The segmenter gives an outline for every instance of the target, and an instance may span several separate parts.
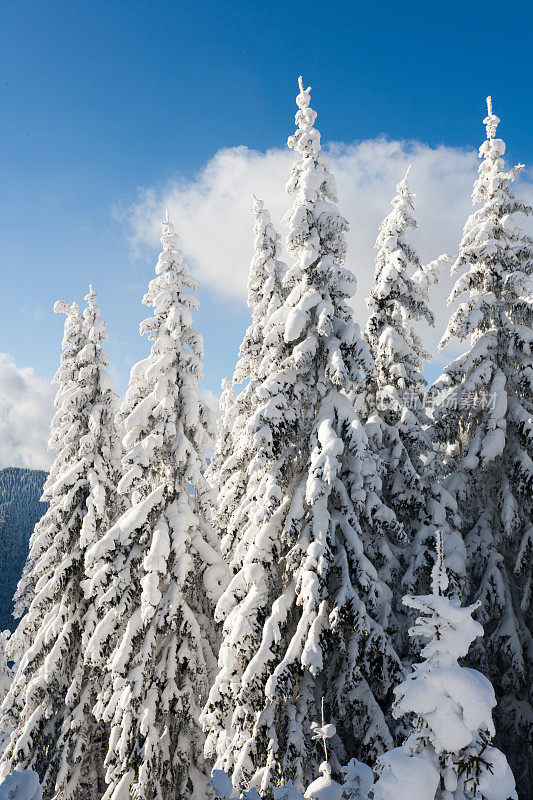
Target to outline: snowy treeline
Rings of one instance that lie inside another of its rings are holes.
[[[13,627],[14,622],[12,614],[13,606],[12,599],[28,553],[29,538],[36,523],[46,510],[46,504],[40,501],[46,476],[44,471],[15,467],[0,469],[0,574],[3,578],[0,582],[0,628]]]
[[[2,776],[37,773],[46,800],[181,800],[211,796],[216,800],[510,800],[527,797],[531,777],[531,593],[533,465],[533,244],[512,217],[533,210],[517,201],[510,187],[523,167],[506,171],[490,100],[474,202],[452,270],[460,273],[450,299],[462,299],[441,341],[466,340],[466,352],[452,361],[432,388],[425,384],[424,326],[434,325],[430,290],[451,259],[443,255],[424,265],[408,239],[417,219],[409,172],[400,181],[378,233],[369,323],[361,330],[350,304],[357,288],[346,250],[348,223],[337,207],[335,181],[322,147],[309,91],[300,77],[295,130],[287,142],[297,155],[287,183],[287,262],[283,261],[281,240],[263,203],[253,197],[254,246],[248,289],[251,323],[243,338],[233,380],[224,380],[218,425],[200,394],[203,340],[195,328],[196,288],[168,216],[162,223],[162,251],[143,301],[152,311],[139,328],[151,342],[149,355],[133,367],[125,399],[119,404],[106,372],[105,331],[91,287],[83,314],[75,303],[56,304],[66,319],[50,445],[57,454],[43,492],[49,508],[35,529],[17,594],[18,628],[0,641]],[[209,467],[204,453],[211,438],[215,448]]]

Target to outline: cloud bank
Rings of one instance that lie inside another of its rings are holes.
[[[220,151],[211,158],[203,170],[191,179],[175,179],[162,186],[142,189],[137,200],[122,215],[133,254],[158,249],[162,214],[168,208],[181,240],[181,246],[201,284],[244,305],[252,242],[251,209],[252,192],[265,201],[283,238],[280,222],[289,204],[283,190],[295,155],[287,149],[273,149],[263,153],[242,146]],[[410,186],[416,194],[417,230],[411,233],[411,241],[426,262],[446,251],[452,258],[457,251],[463,226],[472,209],[470,197],[478,163],[476,151],[442,146],[433,148],[423,143],[392,141],[384,138],[351,144],[332,144],[327,151],[337,181],[340,211],[350,222],[347,265],[358,278],[358,289],[354,304],[356,318],[362,326],[369,315],[365,303],[373,278],[374,243],[380,221],[388,213],[396,185],[411,163]],[[48,380],[37,376],[31,368],[19,368],[10,355],[0,353],[0,466],[14,465],[47,469],[51,460],[46,444],[53,407],[53,389]],[[433,291],[431,302],[436,318],[435,329],[421,331],[428,346],[436,355],[433,365],[426,373],[432,379],[452,354],[449,348],[437,356],[437,346],[450,314],[446,300],[453,283],[448,273]],[[533,204],[533,182],[523,175],[516,188],[521,199]],[[208,401],[216,409],[217,397],[209,392]]]
[[[53,409],[54,390],[49,380],[36,376],[32,368],[19,368],[11,356],[0,352],[0,467],[15,466],[47,470],[51,462],[51,456],[46,446]]]
[[[133,253],[144,252],[145,248],[157,249],[162,215],[168,207],[187,258],[200,282],[223,295],[245,300],[252,236],[250,211],[252,191],[265,202],[283,238],[280,221],[289,204],[283,190],[295,155],[287,149],[275,149],[262,153],[242,146],[219,151],[193,179],[176,179],[162,186],[141,191],[138,200],[123,214]],[[380,222],[387,213],[397,184],[411,163],[410,186],[417,196],[415,211],[419,226],[410,239],[424,261],[430,261],[445,251],[452,257],[456,254],[465,220],[472,210],[471,199],[472,185],[477,173],[478,160],[476,151],[443,146],[432,147],[420,142],[400,142],[383,138],[351,144],[331,144],[327,151],[338,188],[340,212],[350,221],[347,264],[358,278],[358,291],[354,302],[356,318],[363,325],[368,315],[365,299],[370,290],[373,275],[374,243]],[[434,352],[451,312],[446,303],[452,284],[449,274],[445,274],[431,299],[436,318],[435,329],[424,333],[429,346]],[[533,199],[532,184],[523,177],[517,189],[523,199]],[[438,358],[440,362],[448,360],[445,355]]]

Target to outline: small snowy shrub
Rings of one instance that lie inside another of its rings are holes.
[[[505,756],[490,744],[494,731],[492,711],[496,703],[493,689],[488,679],[475,670],[460,666],[458,660],[466,655],[472,642],[483,633],[482,626],[471,617],[480,604],[462,607],[457,599],[450,599],[444,596],[448,581],[442,562],[442,539],[439,535],[438,556],[433,572],[432,594],[424,596],[405,596],[404,603],[421,613],[409,634],[428,640],[422,651],[423,662],[414,665],[412,674],[394,690],[396,698],[393,709],[395,717],[407,717],[413,728],[402,746],[379,757],[375,768],[379,777],[373,790],[374,800],[502,800],[516,800],[515,782]]]

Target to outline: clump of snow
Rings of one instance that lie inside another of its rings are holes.
[[[305,791],[304,796],[307,800],[341,800],[342,796],[342,786],[336,781],[332,779],[331,774],[332,772],[331,765],[325,761],[321,763],[319,768],[321,775],[310,784]]]
[[[32,770],[24,770],[22,771],[14,771],[7,776],[0,786],[0,800],[42,800],[43,794],[37,773]]]

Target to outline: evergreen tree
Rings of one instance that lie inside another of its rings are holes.
[[[254,196],[253,214],[254,224],[254,246],[248,282],[248,304],[252,311],[252,320],[239,349],[239,357],[233,379],[234,384],[244,385],[238,396],[229,381],[223,382],[223,391],[221,399],[222,417],[219,423],[219,433],[213,462],[209,469],[208,478],[218,491],[215,522],[221,538],[222,554],[235,570],[235,549],[243,521],[241,501],[247,485],[248,466],[252,456],[247,446],[245,426],[258,402],[256,391],[262,377],[268,373],[268,355],[279,343],[275,334],[265,329],[272,314],[281,306],[284,297],[283,278],[287,266],[280,260],[281,246],[280,238],[262,201]]]
[[[254,243],[253,252],[248,281],[248,305],[252,310],[252,322],[247,330],[239,350],[240,357],[235,370],[234,380],[238,385],[247,380],[255,380],[269,368],[263,362],[265,355],[277,342],[268,342],[264,348],[265,337],[268,333],[268,319],[281,307],[286,293],[283,286],[283,279],[287,269],[285,264],[280,258],[282,247],[279,235],[272,224],[270,215],[263,202],[253,195]]]
[[[492,710],[496,703],[494,691],[489,681],[477,671],[458,665],[458,659],[464,657],[474,639],[483,635],[483,627],[471,617],[480,602],[463,608],[458,599],[450,599],[443,594],[449,585],[443,562],[442,539],[439,535],[437,561],[433,570],[432,594],[424,596],[406,596],[403,603],[421,613],[409,634],[428,640],[422,651],[423,662],[414,665],[412,674],[394,690],[396,697],[393,712],[396,717],[406,716],[412,721],[411,733],[402,746],[383,755],[377,761],[378,780],[373,789],[374,800],[397,800],[401,798],[416,798],[422,800],[516,800],[514,779],[504,754],[491,745],[493,733]]]
[[[123,471],[118,490],[132,505],[88,552],[86,594],[94,599],[100,618],[87,648],[87,660],[105,674],[94,713],[110,727],[109,749],[105,760],[107,788],[105,799],[128,800],[132,797],[155,800],[186,796],[202,763],[202,736],[197,724],[200,703],[205,700],[215,663],[212,650],[215,645],[210,603],[217,600],[225,573],[210,522],[211,497],[203,475],[205,465],[204,446],[215,422],[197,387],[202,371],[203,342],[192,326],[192,312],[197,309],[196,283],[176,246],[177,238],[168,217],[162,225],[163,250],[143,302],[155,311],[139,328],[153,342],[149,356],[132,367],[130,384],[119,415],[125,429]]]
[[[59,387],[55,399],[56,411],[52,420],[50,435],[48,441],[48,449],[57,452],[43,489],[42,501],[49,504],[48,509],[38,522],[30,539],[29,552],[14,598],[15,604],[14,616],[19,619],[28,609],[33,598],[36,580],[40,574],[40,570],[36,571],[35,566],[41,557],[46,554],[55,538],[68,524],[71,508],[63,507],[64,493],[54,494],[54,488],[60,475],[69,468],[74,455],[73,445],[69,433],[73,418],[72,410],[67,400],[77,379],[78,367],[77,357],[83,345],[82,325],[83,319],[77,303],[69,303],[65,301],[57,301],[54,305],[54,312],[66,314],[62,346],[63,350],[59,367],[54,377],[54,381]],[[27,649],[23,645],[21,654]]]
[[[401,665],[388,634],[391,593],[377,572],[392,556],[389,537],[400,537],[400,528],[392,512],[379,500],[380,482],[366,436],[347,394],[361,383],[361,370],[373,365],[347,301],[355,292],[354,275],[344,268],[346,220],[337,212],[335,182],[320,148],[320,134],[313,126],[317,114],[309,107],[310,95],[300,80],[296,132],[288,142],[299,154],[286,190],[295,200],[285,220],[289,227],[288,247],[295,260],[284,279],[289,295],[266,323],[269,370],[255,391],[259,402],[246,427],[246,445],[251,452],[238,547],[246,542],[241,564],[216,607],[217,618],[224,621],[219,671],[202,718],[208,734],[205,752],[217,756],[216,767],[226,771],[237,788],[247,784],[267,790],[291,778],[300,791],[316,776],[322,756],[309,728],[318,715],[323,695],[327,714],[336,719],[337,734],[331,741],[332,769],[358,753],[368,758],[390,746],[391,736],[384,714],[394,685],[401,676]]]
[[[421,339],[412,326],[414,322],[424,321],[434,326],[434,317],[420,293],[419,286],[412,276],[417,271],[422,272],[419,256],[408,241],[408,230],[416,228],[414,213],[414,197],[408,185],[409,168],[404,178],[396,187],[396,194],[392,201],[393,210],[383,219],[375,246],[377,251],[373,286],[367,304],[371,310],[365,333],[376,366],[370,382],[375,390],[375,405],[380,411],[384,423],[400,430],[406,455],[411,465],[404,479],[404,486],[396,488],[396,493],[404,492],[407,508],[412,480],[408,477],[412,470],[421,473],[420,456],[429,449],[428,437],[424,430],[427,421],[424,404],[426,382],[421,371],[424,361],[430,357],[423,347]]]
[[[367,303],[371,313],[364,333],[375,363],[374,371],[367,377],[366,421],[365,430],[378,461],[383,482],[382,497],[403,524],[410,546],[396,553],[400,563],[395,571],[404,571],[403,584],[398,575],[392,574],[388,584],[414,592],[427,584],[432,563],[432,541],[437,527],[444,529],[447,541],[447,560],[457,588],[464,573],[464,545],[456,529],[458,523],[456,502],[437,480],[434,447],[428,431],[430,420],[426,411],[426,381],[422,372],[424,364],[430,357],[413,325],[422,322],[434,326],[434,317],[428,306],[428,287],[437,282],[440,271],[447,257],[443,256],[424,267],[408,239],[408,231],[415,228],[414,197],[408,185],[409,168],[403,180],[397,185],[391,211],[382,222],[376,244],[374,283]],[[398,614],[401,615],[401,593],[397,596]],[[398,644],[404,649],[409,643],[404,641]]]
[[[105,733],[91,713],[96,694],[96,677],[84,664],[84,651],[95,624],[94,606],[83,595],[84,558],[87,548],[95,543],[109,525],[121,504],[116,495],[120,450],[114,423],[116,397],[105,369],[108,363],[103,347],[106,330],[95,302],[97,297],[91,289],[86,298],[88,305],[82,318],[76,305],[56,304],[56,310],[67,313],[64,342],[65,349],[55,379],[59,384],[49,445],[58,451],[43,493],[51,505],[32,536],[27,569],[21,582],[20,599],[26,602],[27,610],[12,638],[10,651],[18,662],[12,686],[3,704],[2,728],[12,728],[10,740],[2,757],[2,771],[4,775],[11,769],[33,768],[40,776],[46,800],[99,800],[103,782],[98,767],[103,758],[102,750]]]
[[[471,662],[490,678],[499,703],[495,714],[497,741],[509,757],[519,785],[525,793],[533,781],[533,775],[527,776],[527,763],[533,764],[531,745],[533,725],[530,666],[533,643],[527,623],[531,621],[531,573],[533,549],[533,351],[531,276],[533,271],[533,240],[512,222],[515,212],[531,213],[533,209],[517,200],[510,186],[524,166],[504,171],[505,143],[495,136],[499,118],[493,114],[489,97],[486,124],[487,138],[480,149],[481,164],[472,199],[478,207],[467,221],[453,272],[461,271],[449,300],[463,299],[451,318],[441,344],[470,337],[471,347],[448,365],[432,390],[439,403],[434,413],[436,436],[441,443],[444,462],[449,475],[446,485],[460,506],[468,558],[471,598],[482,601],[481,621],[486,632],[471,653]],[[529,748],[529,759],[515,745],[519,741]]]

